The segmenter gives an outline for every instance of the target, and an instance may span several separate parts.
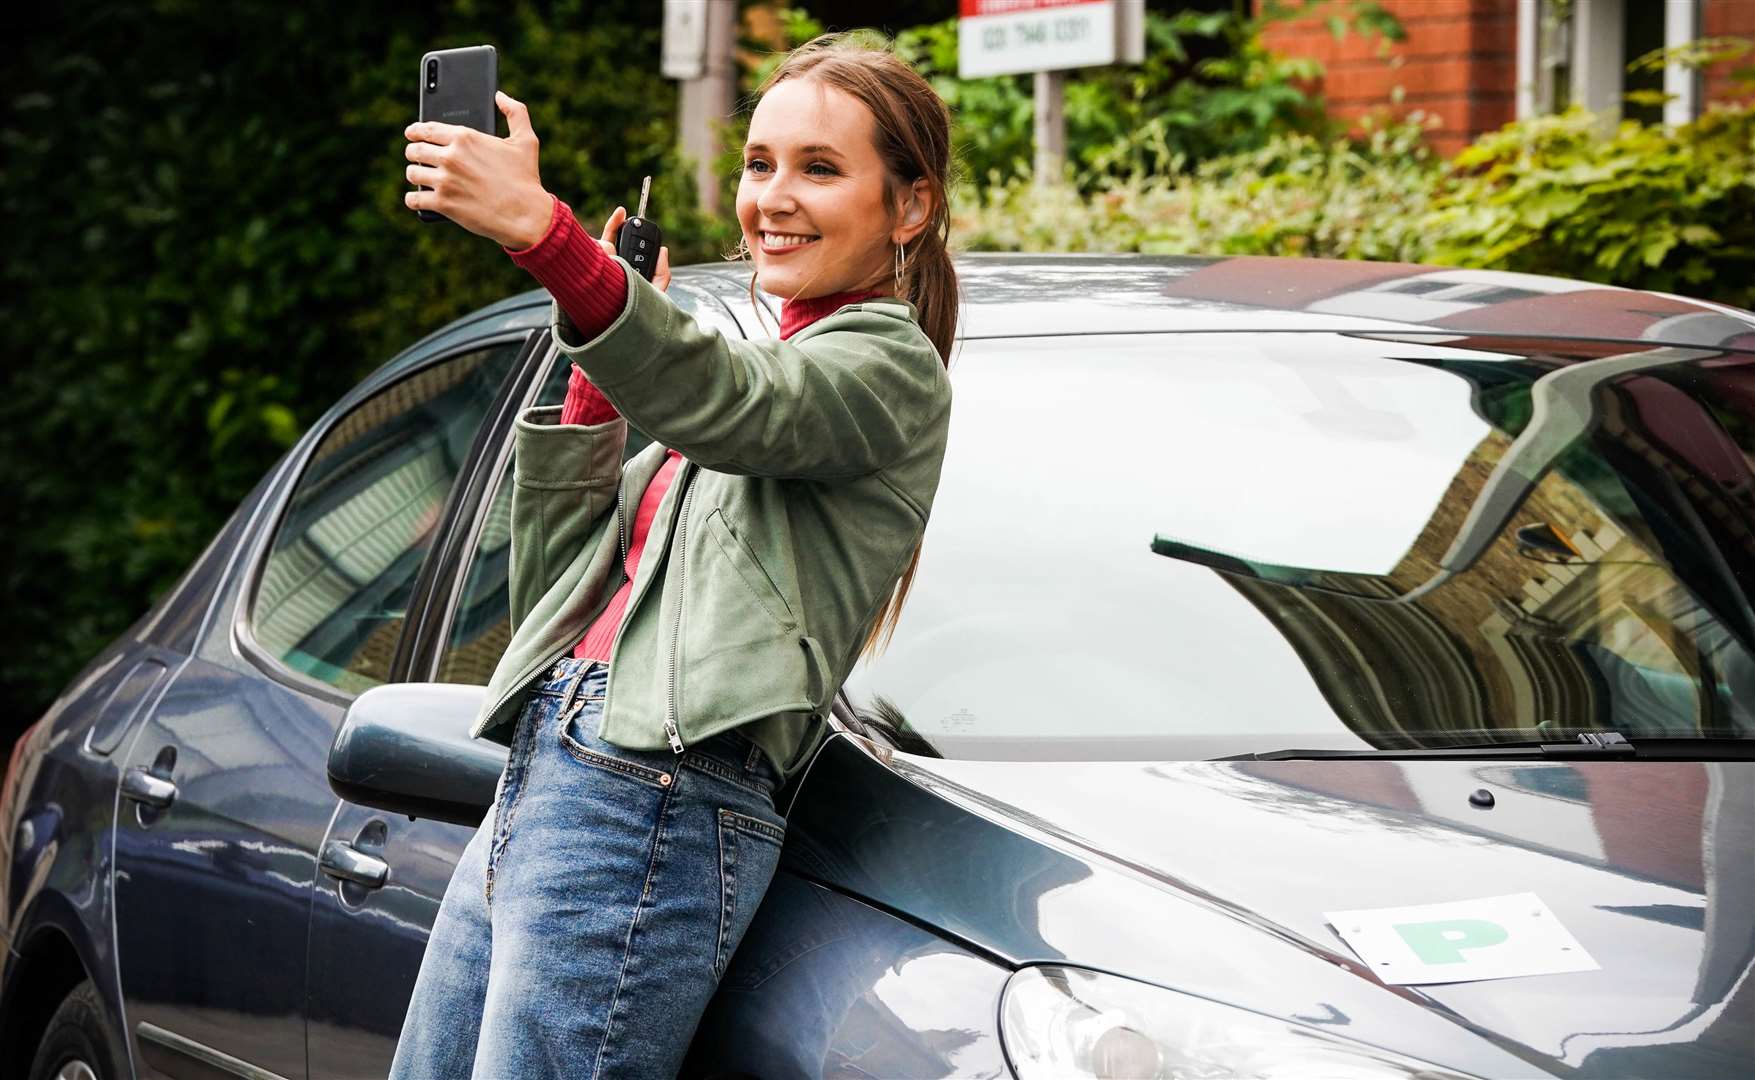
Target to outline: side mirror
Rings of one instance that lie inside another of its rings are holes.
[[[470,737],[468,732],[484,700],[486,687],[435,683],[406,683],[376,686],[357,697],[347,711],[328,755],[327,771],[331,788],[346,801],[420,818],[428,818],[472,826],[479,825],[492,804],[509,752],[498,744]]]

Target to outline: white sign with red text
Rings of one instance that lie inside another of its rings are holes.
[[[965,78],[1066,69],[1138,60],[1143,54],[1143,16],[1129,0],[959,0],[959,77]]]

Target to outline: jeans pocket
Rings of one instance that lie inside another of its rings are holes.
[[[638,751],[628,751],[605,742],[590,731],[601,715],[602,696],[576,699],[557,724],[558,740],[567,753],[581,763],[621,775],[661,789],[668,789],[673,781],[672,773],[660,767],[634,758],[641,756]]]
[[[777,868],[785,835],[783,826],[727,808],[718,810],[721,896],[721,917],[713,970],[715,982],[723,977],[730,958],[749,927]]]

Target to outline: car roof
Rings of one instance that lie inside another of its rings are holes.
[[[1340,332],[1448,341],[1479,337],[1547,342],[1572,341],[1633,342],[1755,351],[1755,313],[1712,302],[1663,293],[1544,275],[1404,263],[1266,256],[1207,257],[1139,254],[1063,253],[965,253],[955,258],[961,293],[958,339],[1133,333]],[[508,298],[461,319],[433,337],[482,321],[500,328],[546,323],[549,294],[540,287]],[[678,267],[673,280],[717,294],[744,291],[749,271],[743,264],[720,262]]]

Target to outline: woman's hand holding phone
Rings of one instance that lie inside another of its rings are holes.
[[[431,190],[405,192],[405,204],[412,209],[434,210],[469,230],[513,249],[527,248],[542,238],[548,228],[554,201],[541,184],[538,167],[539,142],[531,126],[526,106],[502,92],[495,92],[496,104],[507,120],[509,135],[504,139],[469,127],[432,121],[419,121],[406,128],[407,180]]]
[[[430,121],[415,122],[406,128],[406,179],[427,189],[404,193],[408,208],[434,210],[470,231],[492,239],[509,249],[521,250],[536,244],[547,232],[555,203],[541,183],[538,166],[539,142],[524,104],[497,90],[495,103],[507,120],[509,135],[503,139],[473,128]],[[617,254],[615,238],[628,214],[619,206],[606,221],[598,244],[612,259]],[[671,278],[667,247],[660,248],[652,283],[666,291]]]

